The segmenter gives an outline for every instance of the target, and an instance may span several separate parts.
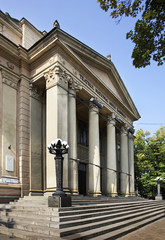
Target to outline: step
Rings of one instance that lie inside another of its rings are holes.
[[[0,226],[0,233],[6,235],[10,236],[12,240],[12,237],[17,237],[22,239],[31,240],[48,240],[46,239],[51,240],[58,240],[62,239],[59,237],[55,237],[54,235],[54,237],[42,234],[36,234],[32,232],[27,232],[16,229],[11,229],[5,228]]]
[[[153,213],[151,213],[146,216],[142,216],[134,218],[134,220],[130,219],[127,220],[123,222],[120,222],[108,224],[104,223],[104,225],[98,225],[94,227],[90,226],[86,229],[79,231],[73,229],[67,232],[61,232],[61,237],[65,239],[93,239],[91,238],[96,239],[96,236],[99,236],[98,240],[99,239],[105,239],[107,238],[102,238],[100,237],[104,234],[108,234],[108,238],[106,239],[111,239],[110,237],[112,236],[113,238],[112,239],[118,239],[114,236],[121,234],[124,230],[124,228],[126,228],[130,227],[131,230],[131,225],[135,227],[138,223],[143,226],[146,224],[164,217],[164,213],[160,212],[159,215],[157,215]]]
[[[71,216],[69,220],[67,218],[67,222],[63,219],[60,218],[60,228],[65,228],[65,227],[81,225],[89,224],[89,223],[93,222],[97,223],[98,221],[111,219],[115,220],[115,219],[123,217],[131,214],[131,216],[136,214],[137,215],[144,214],[149,212],[153,212],[153,208],[146,208],[142,210],[131,211],[116,213],[112,213],[110,212],[106,215],[90,215],[85,218],[80,217],[76,219],[73,219]],[[164,207],[158,207],[154,209],[155,212],[159,210],[164,210]]]
[[[119,204],[121,205],[115,204],[111,204],[93,205],[74,207],[69,208],[65,208],[59,209],[59,216],[74,215],[78,214],[77,213],[77,210],[80,214],[82,213],[86,213],[88,214],[92,212],[99,212],[103,209],[104,210],[112,210],[117,209],[115,210],[122,209],[123,209],[135,207],[140,207],[145,205],[146,206],[151,206],[164,205],[165,207],[165,203],[158,204],[154,202],[148,203],[144,202],[143,204],[137,204],[139,203],[133,204]]]
[[[148,219],[143,220],[139,222],[133,224],[129,224],[129,225],[120,229],[118,229],[114,231],[110,232],[97,236],[95,235],[93,239],[93,237],[91,238],[89,236],[88,240],[89,238],[92,240],[97,240],[108,239],[112,239],[114,240],[119,238],[125,235],[142,227],[147,225],[160,219],[164,217],[163,214],[159,216],[159,219],[157,216],[151,217]],[[103,230],[106,231],[106,230],[107,229]]]

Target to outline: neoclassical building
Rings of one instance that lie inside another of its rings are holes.
[[[63,184],[64,190],[67,194],[100,196],[98,195],[114,196],[121,195],[125,196],[134,195],[134,167],[133,122],[141,118],[121,78],[109,56],[104,57],[92,49],[62,30],[56,20],[50,32],[41,32],[23,17],[20,21],[0,11],[0,197],[1,201],[9,200],[27,195],[47,195],[53,193],[56,189],[56,174],[54,156],[48,153],[47,145],[57,138],[67,141],[70,147],[69,153],[65,155],[63,170]]]

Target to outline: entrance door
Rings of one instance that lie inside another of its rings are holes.
[[[82,163],[79,164],[78,176],[79,190],[79,194],[86,195],[86,164]]]

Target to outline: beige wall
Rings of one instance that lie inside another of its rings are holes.
[[[36,190],[38,191],[42,189],[42,145],[41,147],[42,141],[42,107],[41,103],[37,100],[33,98],[31,98],[31,191]]]
[[[3,112],[2,131],[2,175],[8,177],[16,177],[16,112],[17,114],[16,107],[16,99],[17,91],[13,88],[12,88],[7,85],[3,84]],[[14,161],[14,167],[13,171],[7,171],[6,168],[6,156],[10,156],[13,157]],[[8,149],[8,148],[11,144],[11,149]]]
[[[0,29],[0,34],[1,32],[4,36],[17,45],[21,44],[21,36],[20,34],[18,35],[15,31],[11,30],[13,29],[11,28],[6,25],[2,23],[1,22],[1,18],[0,20],[0,26],[1,24]]]
[[[29,48],[37,41],[43,36],[38,32],[33,29],[31,25],[27,23],[23,23],[22,26],[22,46],[28,49]]]

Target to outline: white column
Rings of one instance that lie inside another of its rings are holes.
[[[130,195],[133,196],[135,195],[134,177],[134,137],[132,133],[130,132],[129,131],[128,145],[129,153],[128,151],[129,159],[129,165],[130,181]]]
[[[78,165],[77,161],[75,161],[77,158],[77,134],[76,115],[76,90],[70,88],[69,91],[69,99],[68,104],[69,102],[68,113],[69,113],[68,120],[68,134],[69,152],[68,154],[69,158],[69,184],[70,190],[72,194],[78,194]]]
[[[56,66],[45,73],[46,83],[46,145],[50,144],[54,140],[58,138],[68,142],[68,95],[67,91],[68,85],[68,81],[66,73],[58,66]],[[56,185],[56,175],[55,166],[54,155],[50,154],[47,149],[46,160],[46,172],[47,192],[54,192]],[[63,171],[63,188],[65,192],[69,192],[68,179],[68,154],[64,154]]]
[[[121,183],[120,182],[121,195],[128,196],[129,194],[129,173],[128,156],[128,133],[127,128],[126,126],[122,126],[121,131],[121,153],[120,151],[121,157],[121,175],[120,179]]]
[[[100,187],[100,155],[99,136],[99,118],[98,111],[99,113],[98,107],[91,102],[90,101],[89,118],[89,194],[96,196],[101,194]]]
[[[115,118],[114,114],[111,116],[109,116],[107,126],[107,195],[113,196],[117,196],[117,174],[116,169],[117,171],[116,154],[116,137],[115,122]],[[114,170],[109,170],[112,169]]]

